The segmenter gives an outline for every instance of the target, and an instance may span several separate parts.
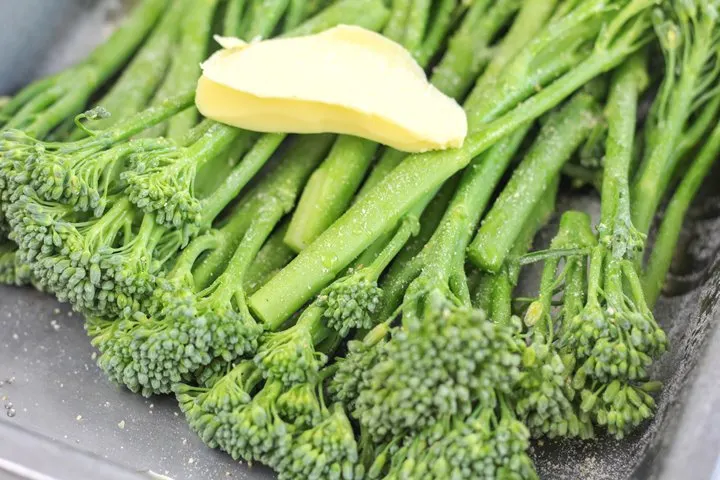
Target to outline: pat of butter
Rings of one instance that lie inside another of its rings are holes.
[[[198,83],[196,101],[198,109],[205,117],[244,129],[265,132],[310,133],[333,132],[363,137],[407,152],[417,152],[461,146],[467,133],[467,120],[464,110],[452,99],[443,94],[428,82],[424,72],[404,48],[383,36],[360,27],[342,25],[312,36],[246,43],[234,38],[217,38],[223,48],[203,64],[203,74]]]

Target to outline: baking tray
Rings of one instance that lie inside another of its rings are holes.
[[[222,453],[205,447],[188,428],[172,397],[141,398],[108,382],[95,364],[95,354],[83,329],[81,317],[47,295],[28,288],[0,287],[0,448],[0,479],[83,480],[117,480],[167,477],[175,480],[272,479],[272,473],[261,466],[238,464]],[[616,480],[621,479],[720,479],[720,281],[720,172],[714,172],[691,212],[669,283],[670,294],[659,300],[656,317],[669,333],[672,348],[657,365],[655,375],[667,385],[659,396],[657,416],[630,438],[619,442],[603,437],[591,442],[545,442],[535,445],[532,452],[542,479]],[[0,94],[8,93],[37,76],[48,74],[76,61],[107,36],[128,2],[113,0],[1,0],[0,9]],[[597,198],[587,192],[563,196],[561,208],[580,207],[596,213]],[[544,234],[547,240],[554,228],[551,224]]]

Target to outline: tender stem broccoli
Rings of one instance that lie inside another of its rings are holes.
[[[671,181],[680,158],[675,152],[681,141],[681,137],[692,114],[700,107],[717,94],[717,86],[720,71],[717,67],[720,51],[720,37],[718,30],[718,1],[707,2],[690,0],[668,3],[665,10],[659,12],[655,28],[666,58],[664,79],[646,125],[646,153],[631,189],[633,223],[641,234],[647,234],[659,205]]]
[[[143,152],[161,152],[175,149],[173,144],[163,139],[128,140],[148,127],[192,105],[194,98],[194,93],[185,93],[166,100],[157,105],[117,123],[114,127],[83,139],[71,142],[49,142],[36,139],[21,131],[8,129],[0,134],[0,200],[4,209],[10,208],[9,203],[16,201],[23,192],[25,186],[29,186],[36,196],[48,202],[59,203],[79,212],[92,212],[98,217],[105,211],[109,195],[119,193],[122,189],[119,180],[120,173],[132,155]],[[103,110],[94,109],[81,116],[92,118],[102,114]]]
[[[353,413],[374,439],[398,436],[421,429],[435,422],[441,416],[470,411],[472,399],[481,394],[487,385],[504,382],[514,371],[516,357],[494,355],[508,342],[512,342],[511,335],[487,320],[483,312],[471,309],[464,268],[464,250],[502,172],[518,150],[527,129],[523,129],[476,159],[461,178],[458,188],[433,236],[418,255],[406,264],[387,286],[385,316],[391,315],[382,330],[393,335],[388,341],[379,337],[379,327],[369,333],[365,343],[353,345],[352,353],[339,369],[339,380],[352,365],[372,365],[360,381],[333,388],[342,397],[355,383],[359,389]],[[391,314],[404,295],[401,326],[388,328],[394,318]]]
[[[176,20],[178,27],[177,40],[166,76],[154,95],[153,103],[161,102],[162,100],[179,92],[194,89],[201,72],[200,64],[206,59],[213,26],[213,19],[221,0],[181,0],[176,2],[178,8],[182,8],[182,16]],[[178,141],[182,139],[186,134],[198,121],[198,111],[194,108],[189,108],[166,121],[151,128],[145,135],[149,137],[163,136]]]
[[[519,128],[553,108],[592,78],[615,67],[644,43],[648,33],[650,8],[655,2],[651,0],[616,0],[610,3],[617,8],[596,40],[594,49],[570,71],[515,108],[468,136],[462,148],[451,150],[411,155],[400,164],[373,189],[374,193],[360,199],[339,219],[304,250],[284,269],[248,299],[255,314],[269,322],[287,318],[329,283],[360,254],[393,225],[423,197],[435,191],[452,175],[465,167],[476,157]]]
[[[592,416],[596,423],[606,426],[618,438],[650,416],[654,403],[637,385],[647,379],[647,367],[668,348],[666,335],[657,324],[644,296],[638,271],[636,266],[644,245],[644,237],[635,227],[631,219],[631,207],[629,191],[629,178],[635,131],[635,115],[640,94],[648,82],[644,55],[636,55],[626,62],[614,76],[606,110],[608,128],[602,196],[601,222],[598,228],[598,244],[592,249],[587,280],[586,301],[580,312],[565,319],[557,341],[561,351],[568,352],[574,365],[573,387],[581,392],[581,411]]]
[[[565,257],[563,269],[559,271],[561,258],[556,255],[545,260],[537,299],[529,305],[525,313],[524,322],[527,327],[525,348],[522,357],[522,369],[516,389],[516,400],[515,407],[519,417],[527,424],[534,436],[589,438],[593,436],[592,422],[588,414],[579,409],[575,390],[572,386],[572,376],[575,363],[572,352],[557,348],[557,337],[565,319],[572,318],[581,311],[585,300],[588,252],[597,242],[592,230],[590,218],[585,213],[570,211],[562,215],[558,232],[550,244],[550,251],[580,251],[585,253]],[[559,290],[563,292],[562,307],[554,310],[554,297]]]
[[[388,244],[369,265],[352,270],[323,290],[313,303],[307,307],[293,326],[281,331],[274,331],[281,325],[268,323],[267,328],[271,331],[262,338],[255,360],[265,376],[270,380],[279,380],[286,385],[306,382],[317,374],[327,361],[327,357],[317,352],[316,347],[334,332],[342,338],[348,335],[351,330],[372,328],[377,322],[382,307],[383,293],[377,283],[380,276],[411,236],[418,232],[418,219],[408,216],[403,221]]]
[[[121,322],[91,318],[88,329],[94,344],[101,352],[99,363],[112,379],[146,395],[169,392],[175,383],[191,380],[195,373],[217,358],[229,362],[243,354],[254,354],[265,325],[256,322],[247,310],[243,280],[253,259],[282,218],[292,207],[301,187],[313,169],[325,155],[333,139],[331,135],[309,135],[297,138],[281,163],[237,204],[225,225],[196,238],[178,256],[169,272],[155,282],[159,286],[143,305],[133,308]]]
[[[167,12],[163,16],[149,38],[136,54],[109,91],[95,103],[111,113],[109,117],[96,119],[92,123],[93,130],[97,131],[106,129],[111,127],[119,121],[137,113],[146,107],[158,86],[162,82],[174,51],[179,31],[178,25],[181,17],[185,12],[186,0],[170,2]],[[85,128],[77,128],[70,135],[70,140],[78,140],[88,135]],[[188,85],[184,88],[177,89],[163,96],[162,100],[184,91],[189,91],[193,89],[193,85]]]
[[[368,466],[368,478],[430,478],[434,479],[453,478],[538,478],[528,454],[530,432],[515,414],[512,399],[498,384],[485,383],[485,394],[471,399],[471,411],[441,416],[437,421],[409,437],[397,436],[376,448]],[[489,282],[492,286],[487,292],[491,304],[497,307],[490,310],[493,317],[493,322],[502,325],[509,332],[517,332],[519,327],[517,319],[508,313],[511,302],[513,288],[517,280],[518,268],[510,265],[499,273],[492,275]],[[545,222],[554,208],[555,192],[543,197],[513,251],[513,263],[528,249],[536,232]],[[518,340],[514,339],[506,344],[504,355],[516,357],[519,345]]]

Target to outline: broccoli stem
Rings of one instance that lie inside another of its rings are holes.
[[[320,11],[297,27],[283,35],[283,37],[309,35],[321,32],[340,24],[350,24],[360,26],[375,31],[379,31],[387,21],[389,13],[383,0],[341,0],[331,4],[324,9]]]
[[[308,189],[304,192],[290,226],[286,240],[289,246],[298,252],[302,250],[331,225],[346,210],[366,173],[377,149],[377,144],[363,139],[343,136],[339,138],[324,166],[311,181]],[[440,68],[435,69],[432,79],[433,84],[449,95],[458,97],[463,92],[454,88],[462,81],[472,82],[482,68],[479,63],[469,70],[465,60],[478,45],[487,45],[494,33],[500,29],[513,10],[514,0],[504,0],[491,9],[491,14],[481,19],[487,7],[487,1],[476,2],[466,15],[459,29],[453,36]],[[424,33],[427,17],[417,9],[421,7],[429,11],[431,4],[422,0],[419,5],[413,5],[411,11],[418,14],[407,16],[405,33],[399,41],[410,50],[414,50],[414,46],[408,42],[415,42],[418,33]],[[367,183],[372,184],[398,163],[406,155],[388,148]],[[399,2],[396,7],[401,10],[409,6]],[[370,187],[365,185],[360,193],[366,192]],[[389,24],[386,31],[394,26]],[[445,17],[440,17],[439,21],[444,21]]]
[[[374,190],[374,194],[358,200],[350,209],[285,268],[250,298],[250,305],[257,315],[267,321],[289,316],[322,288],[388,228],[393,225],[419,200],[436,189],[453,174],[466,166],[475,157],[524,124],[535,119],[555,106],[594,77],[613,68],[639,47],[648,25],[641,21],[631,22],[626,29],[621,28],[630,20],[644,17],[652,2],[642,0],[620,10],[599,39],[597,47],[586,59],[565,75],[514,109],[468,137],[461,149],[412,155],[395,168]],[[638,5],[644,7],[637,13]]]
[[[512,304],[513,292],[518,280],[519,268],[513,263],[528,252],[537,233],[547,222],[555,209],[555,204],[559,182],[557,176],[547,195],[542,196],[534,207],[533,214],[528,218],[513,247],[505,265],[498,273],[485,273],[484,284],[476,293],[472,303],[486,305],[489,315],[493,322],[503,325],[510,325],[512,316]]]
[[[697,100],[715,86],[718,76],[717,70],[711,67],[718,58],[720,40],[717,35],[718,21],[717,16],[707,4],[687,4],[680,2],[673,6],[679,25],[664,23],[662,27],[660,41],[666,52],[666,75],[654,111],[659,117],[654,119],[649,146],[650,150],[641,166],[632,188],[633,222],[642,234],[648,233],[659,204],[667,189],[677,165],[678,157],[672,153],[676,148]]]
[[[220,0],[195,0],[188,2],[182,0],[178,3],[184,4],[184,15],[180,21],[180,30],[179,41],[176,46],[167,75],[154,97],[154,103],[179,92],[189,90],[194,88],[200,73],[200,63],[206,59],[214,15]],[[164,124],[158,125],[146,134],[150,136],[163,136],[176,140],[181,139],[198,121],[198,111],[194,108],[190,108],[174,116]]]
[[[248,269],[244,284],[245,291],[249,296],[256,291],[291,260],[295,254],[292,250],[285,245],[283,238],[287,230],[288,222],[284,221],[273,233],[259,252]]]
[[[390,14],[385,27],[383,31],[383,35],[396,42],[402,44],[404,37],[407,20],[410,14],[410,10],[413,0],[392,0],[390,7]]]
[[[585,93],[579,93],[565,108],[551,115],[531,149],[493,205],[468,250],[469,259],[478,267],[491,272],[496,272],[500,269],[538,200],[542,197],[572,154],[581,144],[597,122],[598,110],[595,98]]]
[[[95,103],[110,112],[111,116],[104,119],[95,120],[92,124],[94,130],[103,130],[110,127],[119,121],[140,111],[145,107],[165,75],[179,30],[178,25],[180,18],[184,13],[185,1],[177,1],[172,4],[155,29],[145,44],[134,57],[131,62],[106,95]],[[76,129],[70,136],[70,140],[82,139],[87,133],[81,129]],[[174,90],[172,96],[184,91],[188,91],[193,88],[189,84],[186,88]]]
[[[454,98],[462,99],[475,81],[490,57],[481,53],[487,48],[496,33],[500,30],[519,7],[519,3],[515,0],[501,0],[489,5],[489,1],[483,0],[472,3],[457,31],[451,37],[447,51],[433,73],[433,84],[442,86],[442,90],[445,94]],[[463,68],[458,67],[459,63]]]
[[[45,137],[68,117],[82,111],[92,93],[125,64],[166,9],[169,0],[144,0],[104,44],[95,49],[82,64],[52,78],[48,84],[41,80],[42,90],[34,86],[27,87],[26,92],[21,92],[20,97],[27,100],[20,106],[19,102],[6,106],[5,112],[12,112],[12,118],[5,124],[6,128],[21,129],[31,136],[37,138]],[[27,92],[36,93],[32,98]]]
[[[287,31],[291,30],[299,25],[306,18],[308,11],[308,0],[290,0],[287,12],[284,19],[283,29]]]
[[[682,227],[685,215],[693,199],[720,153],[720,122],[714,129],[679,185],[664,213],[662,221],[643,279],[645,297],[649,306],[654,305],[660,293],[671,264],[673,256]]]
[[[242,37],[241,26],[241,22],[244,15],[247,0],[227,0],[227,2],[224,13],[223,24],[223,35],[233,37]]]
[[[228,221],[220,228],[226,232],[229,240],[225,246],[214,251],[197,269],[196,278],[212,280],[215,276],[218,266],[224,264],[242,242],[242,236],[260,213],[268,216],[281,216],[291,210],[298,194],[308,177],[328,150],[333,136],[324,135],[307,135],[294,138],[278,166],[243,197]],[[278,217],[276,223],[281,219]],[[204,280],[200,284],[205,284]]]
[[[375,142],[347,135],[343,135],[338,138],[325,161],[313,174],[304,190],[298,205],[293,215],[285,240],[286,244],[296,252],[302,251],[344,212],[361,182],[378,146]]]
[[[433,20],[422,43],[415,48],[412,52],[413,57],[417,60],[420,65],[428,65],[439,51],[441,45],[444,41],[453,23],[453,14],[455,13],[458,2],[457,0],[440,0],[436,8],[430,15]],[[462,3],[459,8],[465,8]]]

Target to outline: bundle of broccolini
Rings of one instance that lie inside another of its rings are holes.
[[[689,205],[720,153],[720,0],[474,0],[143,0],[111,37],[80,64],[28,86],[0,106],[0,234],[0,282],[14,284],[32,283],[82,312],[102,369],[112,381],[144,396],[174,393],[191,429],[210,447],[223,449],[235,459],[268,464],[283,479],[537,479],[530,452],[531,438],[592,437],[603,431],[621,439],[655,413],[653,364],[671,345],[653,314]],[[469,134],[461,148],[410,155],[358,137],[249,132],[199,117],[192,92],[215,33],[252,40],[313,34],[343,23],[377,30],[409,51],[437,89],[464,105]],[[555,212],[565,173],[579,173],[600,190],[601,213],[596,225],[585,211]],[[515,297],[515,288],[530,263],[541,263],[542,272],[533,297]],[[533,249],[534,237],[557,212],[558,228],[547,249]],[[670,197],[654,242],[647,241],[655,214]],[[601,160],[589,175],[573,161],[589,154]],[[651,52],[661,52],[665,68],[655,74],[649,66]],[[653,100],[649,113],[640,107],[647,97]]]

